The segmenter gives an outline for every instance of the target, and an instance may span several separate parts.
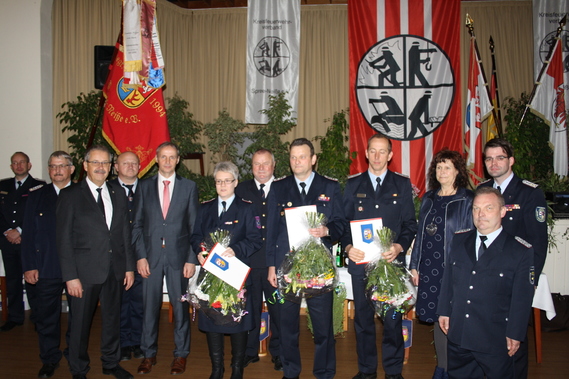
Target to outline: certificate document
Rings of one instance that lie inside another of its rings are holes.
[[[308,223],[306,213],[311,212],[317,213],[317,209],[316,205],[306,205],[308,206],[303,206],[285,209],[285,216],[288,234],[289,245],[291,250],[299,246],[310,237],[308,230]]]
[[[227,249],[221,245],[216,243],[212,249],[203,265],[203,268],[238,290],[241,290],[247,278],[251,268],[245,264],[236,257],[224,257],[220,254]]]
[[[376,218],[372,219],[356,220],[350,222],[350,226],[352,238],[352,245],[365,253],[364,259],[356,264],[366,264],[369,262],[380,258],[381,251],[380,250],[377,243],[374,243],[374,239],[376,234],[376,231],[381,229],[383,225],[381,218]]]

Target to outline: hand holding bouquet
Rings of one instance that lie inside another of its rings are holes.
[[[379,260],[371,262],[366,265],[366,274],[367,278],[366,293],[374,306],[377,314],[383,319],[388,311],[393,309],[397,312],[405,313],[415,304],[416,298],[415,289],[410,280],[410,274],[403,264],[397,261],[389,262],[381,258]],[[382,253],[388,250],[391,246],[395,237],[394,232],[385,226],[381,229],[376,231],[377,238],[375,242],[378,248]]]

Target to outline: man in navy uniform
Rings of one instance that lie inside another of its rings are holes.
[[[498,189],[504,197],[506,210],[506,215],[501,222],[505,231],[513,235],[519,236],[530,243],[534,250],[535,282],[536,286],[544,266],[548,247],[547,216],[547,205],[543,192],[533,183],[522,179],[513,173],[512,167],[515,162],[513,145],[505,139],[496,138],[487,142],[484,149],[484,159],[487,171],[492,178],[479,186],[488,186]],[[527,338],[522,341],[520,348],[514,358],[515,362],[516,378],[523,379],[528,378],[528,345]]]
[[[60,348],[61,332],[61,325],[60,318],[62,305],[61,298],[64,287],[58,254],[56,247],[56,204],[60,190],[71,185],[71,177],[75,169],[71,156],[63,151],[56,151],[50,155],[48,162],[49,174],[52,183],[43,186],[34,190],[30,190],[25,212],[23,227],[21,257],[27,295],[38,335],[40,356],[43,365],[38,374],[38,378],[50,378],[59,366],[62,355]]]
[[[130,360],[132,356],[137,359],[142,359],[144,355],[140,347],[142,330],[143,309],[142,288],[142,277],[135,271],[135,280],[132,286],[128,291],[123,290],[121,309],[121,328],[120,335],[121,357],[121,361]],[[138,175],[140,168],[140,163],[139,158],[135,153],[126,151],[120,154],[117,158],[115,165],[115,169],[118,175],[111,182],[124,189],[127,200],[130,224],[132,225],[134,218],[134,198],[138,182]]]
[[[494,378],[507,379],[516,377],[513,357],[527,333],[527,326],[534,289],[531,275],[534,253],[532,246],[522,238],[511,235],[501,225],[502,219],[507,213],[503,197],[497,190],[491,187],[484,186],[477,189],[473,203],[473,220],[476,230],[461,231],[456,233],[451,243],[449,258],[445,269],[437,311],[441,329],[448,337],[448,373],[450,378]]]
[[[388,170],[387,166],[393,155],[391,141],[385,136],[378,133],[369,138],[366,153],[368,161],[368,171],[349,178],[344,191],[344,210],[348,221],[375,218],[382,218],[383,226],[390,228],[395,234],[395,239],[389,251],[383,253],[383,258],[390,262],[396,259],[405,264],[405,254],[414,239],[417,229],[411,185],[409,178]],[[355,311],[354,325],[356,333],[356,345],[358,357],[358,372],[353,379],[375,379],[378,364],[375,325],[375,311],[365,295],[365,264],[355,265],[364,259],[364,252],[352,246],[352,237],[349,227],[342,239],[342,245],[350,258],[348,270],[352,277]],[[382,363],[386,378],[401,378],[404,356],[404,343],[402,333],[402,314],[391,310],[385,316],[382,343]]]
[[[330,250],[333,242],[339,240],[346,228],[340,187],[337,181],[326,178],[312,171],[317,159],[311,142],[304,138],[297,138],[290,144],[290,164],[293,174],[273,183],[269,198],[269,213],[267,243],[267,252],[268,278],[274,287],[277,287],[276,271],[290,250],[286,221],[283,209],[307,205],[317,205],[317,212],[326,215],[327,224],[310,230],[311,235],[320,239]],[[333,378],[336,371],[336,359],[332,315],[333,293],[329,292],[318,296],[312,297],[306,300],[312,321],[315,347],[313,373],[316,378],[323,379]],[[301,371],[301,359],[298,345],[300,304],[286,300],[280,306],[280,350],[284,373],[284,378],[298,378]]]
[[[11,168],[16,177],[0,180],[0,231],[4,234],[0,239],[0,246],[5,270],[7,290],[8,320],[0,329],[3,333],[23,324],[24,320],[23,289],[21,251],[21,237],[25,208],[30,188],[38,188],[46,182],[35,179],[29,175],[32,165],[27,154],[20,152],[15,152],[11,158]]]
[[[251,270],[249,276],[251,282],[249,300],[253,306],[253,315],[254,329],[249,332],[244,368],[251,363],[259,361],[258,353],[261,315],[262,311],[263,293],[266,300],[270,317],[270,327],[271,333],[269,347],[275,370],[282,370],[280,355],[279,331],[278,327],[279,321],[275,296],[275,289],[268,280],[268,272],[266,256],[267,214],[267,199],[274,177],[275,160],[272,152],[266,149],[261,149],[252,154],[252,170],[254,178],[240,183],[235,190],[236,196],[252,201],[255,206],[257,220],[260,224],[263,238],[263,246],[249,258]]]

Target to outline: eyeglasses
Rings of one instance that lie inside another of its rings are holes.
[[[270,304],[274,304],[273,305],[277,303],[282,304],[284,304],[285,300],[280,293],[278,289],[273,292],[272,296],[268,299],[267,300]]]
[[[54,170],[63,169],[66,167],[68,167],[72,166],[71,164],[63,165],[64,164],[57,165],[49,164],[48,167],[50,170]]]
[[[490,163],[495,160],[498,162],[502,162],[507,159],[509,158],[505,156],[500,155],[502,156],[491,157],[487,157],[483,160],[487,163]]]
[[[229,185],[233,183],[237,179],[231,179],[233,180],[227,179],[225,180],[215,180],[215,184],[218,185],[223,185],[221,184]]]
[[[95,166],[104,166],[109,165],[112,163],[109,161],[86,161],[86,162]]]

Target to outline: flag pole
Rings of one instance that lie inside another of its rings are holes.
[[[493,110],[492,110],[494,118],[497,128],[499,137],[503,137],[503,132],[501,120],[501,112],[498,86],[496,68],[494,49],[495,47],[494,42],[492,36],[490,36],[489,42],[491,54],[492,66],[492,75],[495,81],[495,91],[496,105],[493,104]],[[492,99],[492,97],[489,98]]]
[[[543,64],[537,79],[531,92],[530,97],[526,105],[523,113],[519,123],[520,127],[522,123],[533,99],[535,96],[538,87],[541,83],[541,80],[549,63],[551,59],[554,48],[558,42],[559,36],[565,25],[567,18],[567,14],[559,21],[559,27],[557,28],[555,38],[556,42],[551,45],[546,59]]]

